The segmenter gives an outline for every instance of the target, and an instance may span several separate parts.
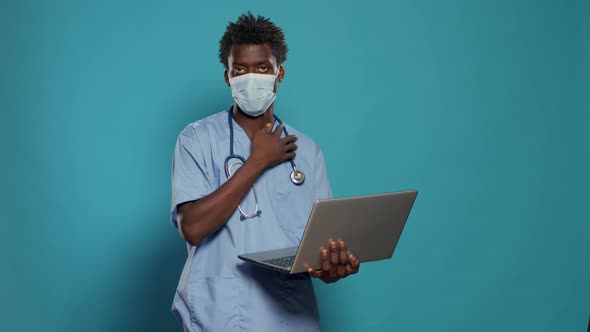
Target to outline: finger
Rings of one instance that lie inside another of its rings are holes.
[[[275,129],[273,133],[271,133],[275,136],[280,137],[282,131],[284,127],[284,124],[279,124]]]
[[[271,132],[272,128],[272,124],[270,123],[266,123],[264,127],[260,131],[263,133],[267,134]]]
[[[330,260],[331,264],[335,266],[339,264],[339,252],[338,247],[335,241],[330,240],[329,244],[330,246]]]
[[[348,256],[349,261],[349,265],[348,265],[351,274],[357,273],[360,267],[360,263],[358,259],[351,253],[349,253],[349,258]]]
[[[360,262],[356,256],[355,256],[351,253],[349,257],[351,264],[353,267],[358,269],[359,265],[360,267]]]
[[[347,276],[347,266],[342,265],[338,265],[337,272],[336,272],[338,277],[341,278]]]
[[[296,154],[293,150],[292,152],[288,152],[284,154],[282,159],[283,161],[286,160],[294,159],[296,155]]]
[[[298,137],[295,135],[290,135],[281,139],[282,143],[284,144],[288,144],[294,142],[298,140]]]
[[[312,270],[312,272],[310,274],[311,277],[317,278],[321,278],[323,276],[323,272],[322,274],[321,269],[320,271]]]
[[[340,262],[339,260],[340,265],[345,266],[348,264],[348,256],[345,243],[343,240],[340,240],[339,242],[340,252],[339,250]]]
[[[328,251],[324,248],[322,246],[321,250],[322,266],[322,270],[325,274],[329,274],[331,267],[331,265],[328,256]]]
[[[322,271],[320,270],[314,270],[313,268],[309,267],[308,267],[307,271],[310,275],[311,277],[318,278],[322,276]]]
[[[351,265],[348,265],[346,268],[346,274],[349,275],[356,274],[358,271],[358,269],[354,269]]]
[[[285,151],[283,152],[296,151],[298,147],[295,143],[293,143],[285,145],[283,149]]]

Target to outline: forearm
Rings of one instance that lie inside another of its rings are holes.
[[[255,159],[248,159],[244,165],[233,174],[231,178],[215,191],[199,200],[183,204],[178,207],[178,223],[180,231],[185,240],[191,244],[196,245],[200,244],[202,240],[225,224],[230,217],[234,212],[240,202],[248,192],[258,177],[265,168],[265,164]]]

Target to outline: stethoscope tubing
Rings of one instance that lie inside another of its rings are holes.
[[[234,154],[234,134],[232,116],[232,112],[233,106],[228,111],[228,122],[230,133],[230,155],[226,158],[225,165],[226,171],[226,175],[229,179],[230,175],[228,164],[229,160],[235,158],[240,160],[245,164],[245,159],[238,155]],[[296,185],[301,185],[304,181],[305,178],[304,173],[297,169],[296,165],[293,159],[289,159],[292,169],[290,176],[292,183]],[[273,114],[274,119],[278,122],[279,125],[284,123],[280,119],[276,114]],[[285,125],[282,130],[285,135],[285,137],[289,135]]]
[[[234,134],[232,118],[232,107],[228,111],[228,121],[230,133],[230,152],[224,162],[225,173],[228,179],[232,176],[231,171],[234,165],[245,164],[246,162],[245,158],[234,153]],[[255,202],[255,212],[251,214],[246,213],[238,203],[238,209],[240,213],[240,219],[243,220],[256,217],[261,214],[261,212],[257,195],[255,188],[252,186]],[[290,159],[290,163],[293,170],[290,174],[291,182],[296,185],[301,185],[305,179],[304,173],[298,170],[293,159]],[[277,116],[273,114],[274,119],[280,124],[284,124]],[[283,126],[283,133],[287,136],[289,135],[285,126]],[[230,164],[231,159],[235,159],[239,160]]]

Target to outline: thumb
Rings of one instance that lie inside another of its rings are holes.
[[[265,126],[262,130],[262,132],[267,133],[267,134],[271,132],[272,128],[272,124],[269,122],[270,123],[266,123]]]

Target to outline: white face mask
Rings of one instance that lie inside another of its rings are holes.
[[[242,111],[248,115],[254,117],[260,116],[267,111],[267,110],[274,101],[276,97],[276,93],[274,91],[275,80],[279,73],[278,66],[276,75],[250,73],[230,78],[229,80],[232,91],[232,95],[235,101]]]

